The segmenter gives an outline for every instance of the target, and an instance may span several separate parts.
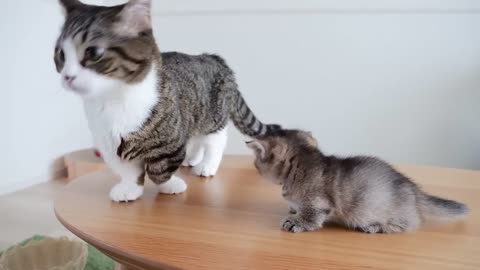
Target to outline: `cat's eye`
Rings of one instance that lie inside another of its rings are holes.
[[[62,49],[58,49],[57,52],[57,56],[60,61],[63,62],[65,61],[65,57],[64,53]]]
[[[96,62],[100,60],[103,56],[104,52],[104,49],[103,48],[95,47],[88,47],[85,51],[84,55],[84,59],[90,61]]]

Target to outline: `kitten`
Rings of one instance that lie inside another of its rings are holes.
[[[453,219],[468,214],[468,208],[463,204],[429,195],[425,193],[412,181],[385,162],[377,158],[361,156],[342,158],[324,155],[318,148],[316,140],[312,137],[311,133],[299,130],[282,130],[247,143],[248,147],[254,150],[255,156],[255,166],[261,175],[282,186],[282,195],[289,202],[291,215],[286,218],[281,226],[283,230],[291,232],[311,231],[321,228],[324,222],[330,221],[370,233],[386,233],[403,232],[415,230],[424,221],[431,218]]]
[[[158,185],[160,193],[182,193],[187,187],[183,180],[173,175],[182,163],[193,167],[193,172],[200,176],[213,176],[219,167],[227,139],[226,126],[230,118],[241,132],[252,137],[265,135],[280,127],[276,125],[265,125],[255,117],[238,90],[233,72],[220,56],[205,54],[195,56],[174,52],[160,53],[153,35],[151,21],[151,0],[131,0],[126,4],[110,7],[86,5],[76,0],[60,0],[66,15],[62,30],[55,47],[54,60],[65,88],[81,96],[94,143],[111,169],[121,177],[121,182],[112,188],[110,196],[113,201],[134,201],[142,195],[145,175]]]

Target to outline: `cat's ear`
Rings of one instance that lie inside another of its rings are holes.
[[[77,0],[59,0],[60,5],[62,6],[64,15],[66,15],[76,9],[83,5],[82,3]]]
[[[255,155],[261,159],[265,158],[265,155],[266,151],[264,143],[258,140],[254,140],[252,141],[246,142],[247,147],[248,147],[254,151]]]
[[[135,36],[139,34],[152,28],[151,23],[151,0],[131,0],[127,3],[126,3],[123,9],[119,15],[119,20],[116,26],[116,30],[120,35]]]

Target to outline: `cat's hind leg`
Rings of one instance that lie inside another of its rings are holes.
[[[420,219],[417,217],[411,217],[407,218],[392,218],[384,223],[373,223],[367,226],[361,228],[362,231],[368,233],[399,233],[411,231],[415,230],[420,224]]]
[[[420,219],[417,217],[409,217],[405,218],[394,218],[390,219],[387,223],[383,225],[383,229],[382,232],[385,233],[397,233],[413,231],[419,227],[420,223]]]
[[[187,142],[186,151],[186,155],[185,159],[182,164],[182,166],[192,167],[198,165],[202,160],[204,156],[204,150],[201,143],[203,141],[201,140],[203,136],[196,136],[192,138]]]
[[[223,155],[224,150],[226,146],[227,140],[227,129],[226,127],[216,132],[202,136],[196,139],[199,146],[200,151],[203,151],[203,157],[201,161],[197,164],[193,166],[193,171],[195,175],[206,177],[214,176],[219,168]]]
[[[382,224],[378,223],[374,223],[367,226],[358,229],[361,231],[372,234],[377,233],[381,233],[383,232],[383,228]]]
[[[382,233],[399,233],[413,231],[417,229],[421,225],[421,220],[418,212],[415,206],[407,202],[402,206],[396,209],[395,215],[387,218],[382,224]]]

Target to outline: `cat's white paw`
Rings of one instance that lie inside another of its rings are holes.
[[[206,160],[208,161],[203,161],[199,164],[193,167],[193,173],[198,176],[206,177],[210,177],[215,175],[216,174],[220,164],[220,161],[214,160]]]
[[[185,159],[182,164],[184,166],[195,166],[199,164],[202,160],[204,156],[204,150],[201,148],[198,149],[196,149],[194,150],[196,151],[188,153],[187,151],[187,155]]]
[[[194,145],[196,147],[187,148],[190,157],[187,161],[191,167],[193,165],[193,173],[198,176],[209,177],[215,175],[219,167],[227,141],[227,132],[226,128],[218,131],[207,135],[201,136],[195,138],[190,145]]]
[[[159,193],[168,194],[175,194],[184,192],[187,188],[187,185],[184,180],[176,176],[172,176],[172,178],[168,181],[162,184],[158,185],[157,184],[158,191]]]
[[[113,201],[118,202],[122,202],[134,201],[140,197],[143,193],[145,187],[138,185],[134,182],[126,181],[122,181],[114,186],[111,190],[110,193],[110,197]]]

